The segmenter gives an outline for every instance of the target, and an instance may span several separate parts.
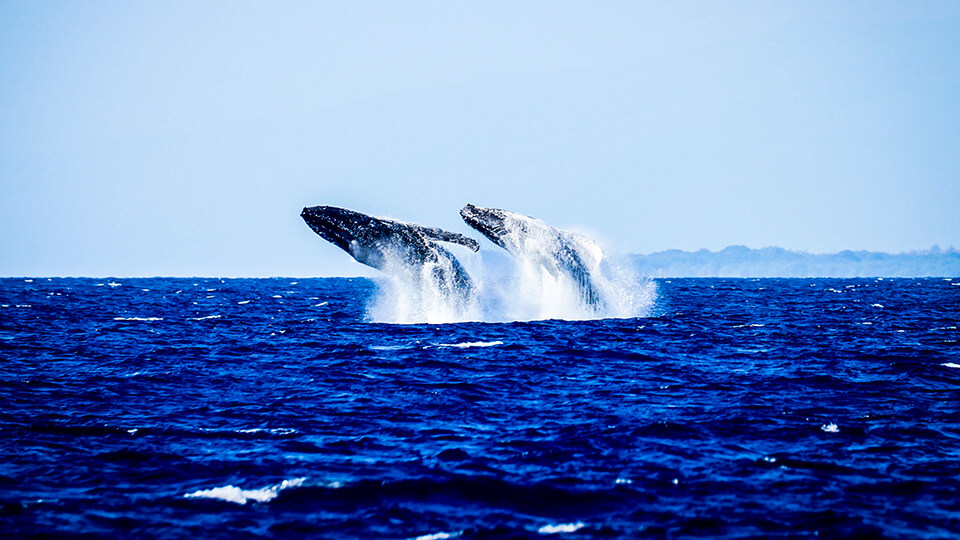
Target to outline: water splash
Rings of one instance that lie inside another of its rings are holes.
[[[612,259],[600,261],[590,277],[593,288],[592,296],[588,298],[583,293],[582,285],[574,276],[553,271],[551,263],[545,263],[529,258],[511,258],[505,266],[501,261],[490,265],[485,259],[474,275],[480,286],[485,321],[495,322],[554,319],[575,320],[642,317],[649,315],[656,298],[656,285],[652,280],[641,278],[628,265]]]
[[[464,249],[456,251],[458,259],[475,284],[468,290],[458,288],[448,276],[454,268],[431,262],[419,269],[412,268],[400,260],[393,262],[387,276],[377,280],[378,289],[367,309],[367,318],[372,321],[403,324],[420,323],[436,324],[473,321],[498,322],[553,319],[576,320],[611,318],[627,318],[648,316],[656,300],[656,284],[651,280],[637,275],[627,262],[603,256],[599,249],[588,277],[594,297],[583,295],[583,283],[575,276],[558,270],[558,262],[547,255],[549,250],[531,250],[532,256],[511,256],[501,251],[488,250],[477,253]]]
[[[410,265],[407,261],[407,254],[399,250],[386,251],[384,271],[386,276],[378,281],[378,290],[367,310],[367,317],[373,321],[405,324],[418,323],[444,323],[475,320],[482,320],[478,292],[475,286],[462,280],[463,271],[455,257],[441,257],[437,260],[419,265]]]

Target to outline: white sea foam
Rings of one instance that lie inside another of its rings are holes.
[[[238,301],[237,304],[239,305],[243,305],[247,304],[251,302],[251,300],[246,300],[242,301]]]
[[[158,317],[116,317],[112,320],[119,321],[147,321],[145,322],[154,321],[161,321],[165,319]]]
[[[190,318],[190,320],[197,321],[207,320],[221,318],[221,315],[207,315],[209,316],[205,316]]]
[[[494,341],[490,342],[472,342],[460,343],[446,344],[442,343],[436,345],[439,347],[470,348],[479,347],[488,347],[500,345],[504,343],[501,341]]]
[[[253,433],[269,433],[283,435],[287,435],[291,434],[298,433],[298,430],[294,428],[274,428],[270,429],[264,428],[252,428],[248,429],[244,429],[234,430],[238,433],[250,434]]]
[[[494,267],[485,264],[473,271],[481,283],[485,307],[485,320],[537,320],[552,319],[575,320],[606,318],[627,318],[647,315],[655,299],[656,289],[652,281],[640,279],[629,264],[607,257],[598,244],[579,234],[557,230],[537,220],[519,215],[510,215],[503,222],[507,232],[500,238],[512,256]]]
[[[941,363],[940,365],[944,367],[953,368],[960,368],[960,364],[949,362],[945,363]]]
[[[378,282],[379,287],[372,304],[368,306],[367,315],[373,321],[407,324],[418,323],[445,323],[482,319],[476,288],[459,283],[457,278],[462,271],[454,260],[440,256],[437,261],[414,266],[408,263],[408,254],[399,248],[393,251],[385,252],[386,262],[384,269],[386,276]],[[451,250],[469,251],[452,245]]]
[[[442,540],[457,537],[462,535],[464,531],[452,532],[454,533],[440,532],[419,536],[414,538],[413,540]]]
[[[449,261],[438,264],[428,264],[418,270],[411,270],[409,265],[398,259],[387,272],[388,276],[378,282],[378,291],[367,311],[368,318],[373,321],[397,323],[448,323],[470,321],[494,322],[555,319],[572,320],[643,317],[649,314],[656,299],[656,285],[652,280],[639,277],[627,263],[605,257],[596,245],[584,239],[579,246],[581,258],[590,265],[588,275],[582,277],[596,298],[591,303],[585,298],[584,287],[572,274],[561,269],[562,264],[544,255],[558,248],[549,240],[530,233],[524,244],[535,256],[512,256],[496,248],[478,253],[456,246],[450,248],[474,282],[475,290],[462,290],[455,287],[451,278],[454,271]]]
[[[555,524],[544,525],[538,529],[538,533],[546,535],[546,534],[569,533],[574,532],[584,527],[586,525],[582,522],[576,522],[578,523]]]
[[[277,497],[282,490],[302,485],[306,477],[289,480],[285,480],[279,484],[259,489],[249,490],[244,489],[231,485],[198,491],[184,495],[185,498],[205,498],[218,499],[243,505],[249,501],[260,502],[268,502]]]
[[[838,425],[835,423],[831,422],[827,424],[821,425],[820,429],[825,432],[830,433],[837,433],[840,431]]]

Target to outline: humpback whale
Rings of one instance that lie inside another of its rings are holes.
[[[462,298],[466,298],[474,292],[474,287],[468,275],[454,256],[437,242],[445,242],[463,245],[475,251],[479,251],[479,242],[466,236],[437,228],[379,218],[342,208],[330,206],[305,207],[300,215],[310,228],[321,237],[344,250],[359,262],[392,275],[415,281],[430,278],[440,290],[449,291]]]
[[[535,218],[500,209],[478,207],[468,203],[460,212],[461,216],[468,225],[519,259],[538,265],[554,277],[569,276],[576,284],[581,301],[595,310],[604,309],[603,298],[599,291],[595,277],[603,255],[602,249],[594,242],[577,234],[555,228]]]

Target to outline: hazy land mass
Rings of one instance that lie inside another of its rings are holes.
[[[731,246],[716,252],[703,249],[692,252],[680,250],[666,250],[645,255],[635,254],[627,256],[640,274],[655,277],[836,277],[843,278],[866,277],[960,277],[960,252],[953,247],[943,250],[936,246],[928,250],[895,254],[866,251],[843,251],[836,253],[820,254],[792,251],[777,247],[754,249],[743,246]]]

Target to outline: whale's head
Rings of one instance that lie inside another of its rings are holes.
[[[398,230],[396,223],[339,207],[327,206],[316,206],[302,209],[301,216],[310,228],[321,237],[344,250],[360,262],[378,268],[382,267],[384,251],[397,245],[398,236],[406,237],[402,229]]]
[[[326,240],[349,252],[351,242],[357,240],[358,234],[362,231],[361,222],[365,215],[342,208],[327,206],[315,206],[313,207],[305,207],[301,213],[301,217],[314,232]]]
[[[472,228],[476,230],[498,245],[504,247],[504,237],[509,233],[509,222],[513,221],[514,214],[504,210],[493,208],[478,207],[468,203],[460,212],[461,218]]]

